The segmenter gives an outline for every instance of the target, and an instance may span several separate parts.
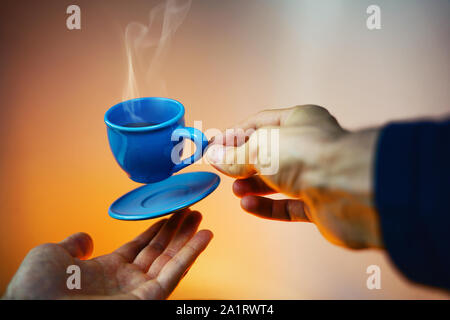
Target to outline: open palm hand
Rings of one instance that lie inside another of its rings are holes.
[[[202,218],[200,213],[188,209],[173,215],[170,219],[164,219],[157,222],[140,235],[111,253],[88,260],[84,260],[92,254],[93,242],[89,235],[82,233],[75,234],[56,244],[45,244],[32,249],[26,257],[9,285],[4,298],[9,299],[165,299],[170,295],[195,260],[206,247],[212,238],[212,234],[208,229],[196,232]],[[69,275],[66,271],[70,265],[80,266],[81,289],[68,289],[67,282]]]

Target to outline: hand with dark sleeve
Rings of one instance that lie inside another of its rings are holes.
[[[450,200],[450,179],[449,174],[450,127],[449,122],[439,123],[394,124],[386,127],[351,132],[342,128],[334,117],[323,107],[307,105],[284,109],[263,111],[237,124],[214,138],[207,152],[208,161],[218,170],[237,179],[233,186],[234,193],[241,198],[241,206],[246,211],[260,217],[276,220],[310,222],[314,223],[325,238],[335,244],[353,249],[372,248],[385,248],[397,266],[411,280],[450,289]],[[291,198],[284,200],[274,200],[263,196],[280,192]],[[271,137],[279,137],[275,141]]]

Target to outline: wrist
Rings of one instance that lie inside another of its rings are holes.
[[[326,175],[326,183],[330,188],[344,190],[360,194],[373,195],[373,183],[374,179],[373,174],[376,149],[376,145],[379,133],[379,129],[369,129],[353,132],[345,133],[329,145],[324,151],[323,161],[326,161],[321,165],[328,171]]]
[[[330,144],[324,151],[325,156],[322,158],[328,162],[321,165],[328,171],[324,176],[327,181],[324,181],[326,188],[348,196],[347,200],[343,201],[342,206],[352,213],[348,215],[350,224],[355,232],[360,234],[360,239],[364,247],[373,248],[383,248],[379,217],[374,204],[374,170],[377,142],[380,130],[376,129],[369,129],[353,132],[346,132]]]

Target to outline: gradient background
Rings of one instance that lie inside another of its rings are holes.
[[[166,82],[168,96],[182,101],[186,107],[187,124],[192,125],[194,120],[203,120],[203,128],[224,128],[262,109],[313,103],[325,106],[349,129],[383,124],[390,120],[443,115],[450,111],[450,1],[389,0],[229,1],[194,0],[188,16],[176,33],[161,76]],[[58,241],[77,231],[87,231],[94,239],[94,255],[106,254],[145,229],[153,221],[127,222],[114,220],[107,215],[107,207],[118,197],[136,186],[118,167],[108,147],[103,115],[109,107],[121,100],[126,73],[126,61],[122,35],[125,25],[132,21],[146,22],[150,10],[157,1],[68,1],[56,0],[25,1],[2,1],[0,25],[1,46],[0,59],[0,176],[0,292],[2,292],[28,250],[41,243]],[[222,183],[213,194],[193,207],[204,214],[203,227],[212,229],[216,235],[211,244],[174,293],[171,298],[280,299],[334,299],[448,298],[447,294],[408,283],[391,264],[387,255],[377,251],[351,251],[334,246],[323,239],[312,224],[272,222],[244,213],[231,191],[232,179],[222,176]],[[375,3],[382,7],[382,30],[370,31],[366,28],[366,7]],[[82,15],[82,31],[66,30],[66,9],[69,4],[79,4]],[[366,267],[372,264],[380,265],[382,272],[382,289],[370,291],[366,287]],[[207,164],[192,165],[187,171],[212,170]],[[162,94],[149,86],[142,95],[154,96]]]

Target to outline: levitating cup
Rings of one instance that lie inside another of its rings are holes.
[[[199,160],[208,144],[207,139],[203,133],[195,128],[185,127],[184,115],[185,111],[183,105],[178,101],[166,98],[150,97],[134,99],[122,102],[110,108],[106,113],[104,119],[107,126],[107,131],[110,147],[115,158],[120,166],[129,176],[133,181],[141,183],[153,183],[166,179],[176,172]],[[184,138],[191,139],[197,148],[191,157],[181,160]]]

